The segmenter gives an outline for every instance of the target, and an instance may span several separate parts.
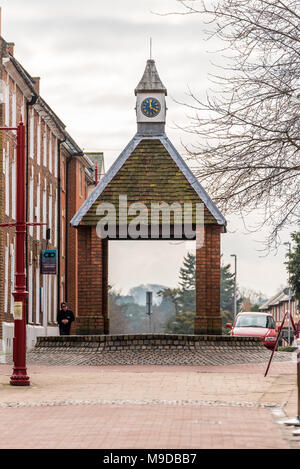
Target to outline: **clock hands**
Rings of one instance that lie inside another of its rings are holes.
[[[144,100],[142,104],[142,112],[148,117],[155,117],[160,111],[160,105],[158,101],[154,98],[150,98],[150,97]]]

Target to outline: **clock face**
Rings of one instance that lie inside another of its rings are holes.
[[[156,116],[160,113],[161,107],[160,103],[157,99],[152,97],[147,97],[149,98],[144,99],[141,105],[141,109],[143,114],[147,117],[151,118]]]

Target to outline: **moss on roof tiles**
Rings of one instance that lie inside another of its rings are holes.
[[[150,207],[152,203],[164,203],[170,204],[177,202],[181,205],[189,203],[193,205],[193,222],[195,222],[195,210],[196,204],[200,202],[199,196],[187,180],[170,155],[162,143],[157,139],[143,139],[134,150],[114,177],[88,211],[82,218],[81,224],[86,225],[96,225],[101,217],[95,213],[100,203],[108,203],[113,204],[116,210],[117,224],[119,220],[119,195],[127,195],[127,208],[133,203],[139,202],[146,205],[149,213],[149,221],[150,223],[151,212]],[[204,210],[204,220],[206,224],[215,224],[217,221],[205,205]],[[139,213],[127,217],[129,222],[136,217]]]

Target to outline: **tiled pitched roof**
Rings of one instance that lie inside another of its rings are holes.
[[[96,211],[99,204],[105,202],[113,203],[118,213],[119,195],[126,195],[128,206],[135,202],[143,202],[149,210],[150,204],[164,202],[170,204],[174,202],[185,203],[192,203],[194,208],[201,200],[204,204],[204,211],[205,223],[217,224],[225,226],[226,221],[203,188],[165,135],[160,137],[146,138],[136,135],[127,146],[76,214],[71,221],[71,225],[76,226],[80,224],[87,225],[96,225],[99,220]]]
[[[268,300],[259,307],[259,310],[268,310],[270,307],[279,305],[281,303],[290,301],[289,300],[289,295],[285,292],[289,291],[287,286],[286,288],[282,290]],[[294,298],[294,294],[292,290],[291,291],[291,299]]]

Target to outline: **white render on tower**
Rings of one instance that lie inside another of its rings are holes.
[[[138,128],[138,133],[144,135],[164,135],[164,127],[166,120],[166,102],[165,97],[167,94],[167,90],[163,84],[158,74],[154,59],[148,59],[145,70],[141,80],[140,81],[135,90],[135,94],[137,98],[136,105],[136,112]],[[148,117],[142,113],[142,102],[148,98],[154,98],[160,103],[160,111],[155,117]]]

